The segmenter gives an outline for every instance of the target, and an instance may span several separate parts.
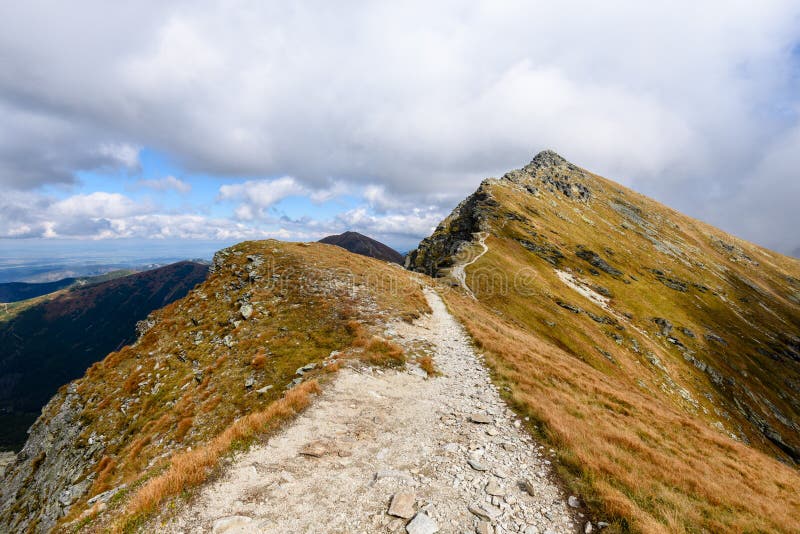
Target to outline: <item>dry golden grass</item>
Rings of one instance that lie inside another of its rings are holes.
[[[217,464],[221,456],[228,452],[235,443],[247,439],[275,428],[278,424],[292,417],[307,407],[310,403],[313,395],[321,392],[318,382],[313,380],[301,384],[287,392],[284,397],[271,404],[266,410],[250,414],[237,420],[206,445],[193,450],[174,455],[166,472],[149,480],[134,493],[130,500],[125,513],[113,527],[112,532],[121,532],[135,528],[140,517],[153,511],[159,503],[205,481]]]
[[[267,359],[266,355],[262,353],[255,356],[251,361],[251,366],[255,369],[261,369],[267,364]]]
[[[183,439],[191,428],[193,424],[193,417],[185,417],[180,420],[178,424],[175,432],[174,437],[176,441],[183,441]]]
[[[432,376],[436,374],[437,372],[434,364],[433,359],[430,355],[426,355],[417,359],[417,362],[420,366],[428,375]]]
[[[360,359],[372,365],[391,367],[396,367],[404,365],[406,361],[405,353],[402,347],[390,341],[380,338],[374,337],[365,343],[364,352],[359,355]]]
[[[610,532],[676,533],[685,532],[798,532],[800,521],[800,473],[753,448],[731,440],[646,391],[633,387],[622,379],[602,373],[554,345],[487,310],[485,306],[451,292],[444,295],[450,309],[465,324],[476,343],[484,351],[497,382],[511,388],[509,401],[519,413],[532,419],[531,430],[558,451],[560,473],[573,490],[580,493],[597,517],[613,522]]]

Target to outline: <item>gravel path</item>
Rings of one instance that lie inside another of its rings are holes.
[[[478,238],[477,244],[482,248],[481,252],[473,257],[463,258],[467,261],[460,262],[453,266],[450,276],[454,277],[470,297],[474,299],[476,298],[473,292],[468,285],[466,279],[466,268],[474,263],[489,251],[488,247],[485,242],[490,233],[487,232],[481,232],[477,234]],[[468,255],[472,252],[468,249],[464,249],[458,253]]]
[[[564,495],[549,481],[547,453],[522,431],[514,415],[507,409],[459,323],[448,313],[438,294],[426,291],[433,313],[413,325],[395,324],[386,333],[402,344],[430,344],[440,376],[425,378],[417,371],[342,370],[317,401],[291,425],[264,444],[238,456],[220,479],[204,487],[197,497],[165,524],[151,526],[159,531],[232,533],[257,532],[304,533],[362,533],[385,532],[428,534],[435,532],[524,533],[577,532]]]

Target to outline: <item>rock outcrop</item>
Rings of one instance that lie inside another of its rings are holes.
[[[31,428],[29,438],[13,463],[9,465],[0,487],[0,524],[5,532],[49,532],[75,501],[83,496],[93,482],[94,475],[89,468],[99,461],[104,449],[103,436],[93,436],[86,441],[79,439],[84,430],[80,417],[84,404],[73,383],[53,398],[44,409],[43,414]]]

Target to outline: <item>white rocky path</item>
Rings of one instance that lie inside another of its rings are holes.
[[[426,379],[418,372],[343,369],[311,408],[266,443],[238,456],[220,479],[204,487],[196,498],[170,519],[151,528],[168,532],[248,533],[253,532],[300,533],[366,533],[389,532],[418,534],[445,533],[550,533],[577,532],[573,513],[559,489],[550,480],[547,453],[519,428],[520,423],[502,401],[460,324],[450,315],[440,297],[430,290],[426,292],[433,313],[414,325],[394,324],[389,331],[400,344],[429,343],[434,349],[434,362],[442,375]]]
[[[465,260],[455,264],[452,268],[451,275],[472,299],[476,299],[474,293],[468,285],[466,278],[466,268],[474,263],[487,253],[489,249],[485,242],[490,233],[486,232],[480,232],[472,235],[479,237],[477,243],[481,248],[481,252],[471,257],[462,258]],[[473,253],[471,248],[474,243],[464,243],[458,255],[464,255],[469,256]]]

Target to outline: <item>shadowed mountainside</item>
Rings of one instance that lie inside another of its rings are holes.
[[[179,263],[95,284],[69,289],[26,306],[9,319],[0,323],[0,447],[18,449],[24,442],[27,428],[38,416],[40,410],[61,386],[82,375],[88,367],[111,352],[135,340],[135,325],[152,311],[182,297],[206,277],[209,266],[191,262]]]

